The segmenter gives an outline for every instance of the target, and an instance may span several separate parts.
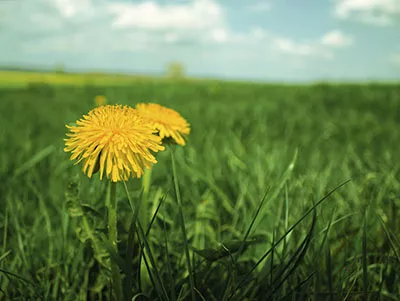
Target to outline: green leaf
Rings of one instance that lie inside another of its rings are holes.
[[[15,170],[14,175],[16,177],[27,171],[32,168],[41,161],[45,159],[47,157],[54,151],[55,151],[55,147],[52,145],[50,145],[41,150]]]

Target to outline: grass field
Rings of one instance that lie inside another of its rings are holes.
[[[140,75],[135,76],[114,74],[94,73],[66,73],[48,72],[32,71],[28,72],[24,71],[0,71],[0,87],[25,87],[31,84],[39,84],[64,85],[70,85],[79,86],[92,85],[99,86],[110,85],[110,84],[115,86],[126,85],[143,81],[148,82],[158,78]]]
[[[126,300],[192,300],[192,289],[197,300],[400,300],[400,240],[399,231],[400,160],[400,84],[282,86],[208,81],[181,82],[146,80],[104,85],[92,83],[61,85],[56,81],[48,84],[25,84],[16,80],[14,85],[2,82],[0,92],[0,201],[0,295],[2,300],[111,300],[109,261],[109,250],[101,238],[106,231],[105,206],[107,182],[101,182],[97,176],[89,180],[63,150],[67,124],[76,120],[93,108],[95,95],[105,95],[109,103],[134,105],[138,102],[156,102],[177,110],[190,122],[192,130],[186,146],[175,148],[176,165],[188,243],[183,240],[175,191],[169,149],[157,155],[158,163],[152,168],[148,193],[141,193],[145,181],[131,179],[126,184],[128,195],[123,184],[118,185],[119,254],[111,253],[111,260],[119,264],[124,275],[122,281]],[[129,200],[141,206],[138,218],[149,232],[144,238],[136,235]],[[191,285],[185,249],[189,249],[195,289]],[[349,179],[352,179],[325,198],[327,194]],[[141,242],[147,256],[141,256]],[[244,237],[247,248],[241,248]]]

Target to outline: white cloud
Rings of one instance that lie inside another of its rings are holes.
[[[212,38],[215,42],[222,43],[227,42],[228,38],[228,33],[225,29],[221,28],[217,28],[217,29],[212,30],[211,34]]]
[[[353,39],[351,37],[344,34],[341,31],[337,30],[332,30],[324,35],[321,39],[321,44],[324,45],[339,48],[349,46],[353,43]]]
[[[226,7],[222,6],[218,0],[198,0],[161,2],[152,1],[100,0],[31,0],[22,5],[20,1],[7,2],[10,9],[6,11],[7,21],[6,27],[9,37],[14,36],[12,49],[19,49],[25,58],[45,55],[50,60],[55,56],[62,60],[67,57],[77,60],[97,62],[96,58],[103,57],[101,64],[112,64],[133,53],[138,56],[144,53],[154,58],[151,63],[182,57],[182,60],[193,60],[203,69],[203,61],[223,61],[226,66],[247,62],[258,66],[260,61],[270,60],[277,64],[283,60],[292,61],[298,65],[290,64],[290,68],[301,68],[310,64],[315,58],[332,59],[335,53],[334,46],[347,43],[333,39],[334,34],[310,41],[298,41],[274,34],[261,27],[255,27],[242,31],[233,30],[228,23]],[[0,59],[8,56],[13,57],[13,50],[0,50]],[[0,44],[6,45],[5,41],[10,41],[0,36]],[[137,63],[131,68],[138,68]],[[213,64],[214,68],[220,68]],[[342,34],[345,41],[346,36]]]
[[[387,26],[393,24],[394,20],[400,17],[400,0],[335,0],[336,3],[334,12],[337,17],[341,19],[352,19],[360,22],[367,23],[378,26]]]
[[[216,0],[203,0],[175,1],[164,4],[155,1],[127,2],[120,0],[111,1],[101,0],[32,0],[31,6],[18,6],[17,2],[13,2],[14,6],[10,5],[10,11],[16,11],[9,19],[10,23],[7,27],[26,31],[31,40],[17,39],[27,53],[31,50],[37,52],[70,52],[79,53],[113,51],[158,50],[165,45],[180,45],[184,46],[197,45],[228,45],[243,49],[255,48],[264,49],[274,49],[281,53],[311,57],[315,56],[329,58],[334,56],[328,46],[333,46],[332,37],[325,38],[324,43],[298,43],[287,38],[275,36],[262,28],[256,27],[244,32],[232,31],[227,24],[225,8]],[[267,1],[254,3],[253,8],[266,8]],[[343,35],[341,43],[347,42]]]
[[[21,48],[27,51],[32,47],[32,51],[39,52],[68,52],[71,48],[76,52],[113,50],[134,50],[146,48],[159,49],[161,45],[167,45],[183,43],[187,45],[202,43],[225,43],[237,41],[238,36],[230,31],[226,24],[223,8],[216,0],[198,0],[169,2],[173,4],[163,4],[153,1],[129,2],[121,0],[110,1],[104,0],[32,0],[22,6],[21,1],[11,1],[1,5],[6,17],[1,19],[2,28],[7,28],[7,34],[17,36],[15,43],[22,44]],[[22,35],[27,35],[28,39],[21,38]],[[84,44],[80,41],[92,41]],[[104,49],[95,49],[99,45]]]
[[[342,48],[348,46],[352,44],[352,38],[346,35],[338,30],[333,30],[323,35],[319,40],[304,42],[298,42],[286,37],[274,37],[273,42],[274,48],[283,53],[289,54],[302,57],[317,57],[327,59],[333,59],[334,55],[333,48]]]
[[[255,3],[249,4],[246,8],[248,11],[257,13],[261,13],[266,12],[271,10],[271,5],[268,1],[264,0],[265,1],[260,1]]]
[[[58,10],[64,18],[71,18],[80,15],[89,15],[93,13],[92,7],[94,3],[90,0],[47,0],[47,2],[53,1],[54,5]]]
[[[135,28],[155,30],[169,30],[173,29],[184,30],[201,30],[213,28],[217,25],[223,24],[223,16],[222,7],[214,1],[210,0],[198,0],[189,3],[162,5],[152,1],[147,1],[139,3],[113,3],[108,5],[108,10],[116,16],[112,26],[119,28]]]
[[[274,39],[274,48],[283,53],[306,57],[320,57],[328,59],[332,59],[333,55],[331,51],[322,47],[316,43],[299,43],[292,40],[288,38],[279,37]]]

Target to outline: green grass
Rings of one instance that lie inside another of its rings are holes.
[[[0,70],[0,88],[7,88],[11,87],[16,88],[25,88],[31,86],[37,87],[44,85],[70,86],[79,87],[83,87],[88,85],[100,87],[111,86],[127,86],[133,84],[138,84],[154,82],[154,83],[167,82],[167,83],[174,82],[178,79],[168,75],[151,76],[140,74],[114,74],[98,72],[84,73],[76,73],[49,71],[45,72],[37,71],[13,70]],[[216,80],[191,77],[179,78],[181,82],[213,82]]]
[[[36,85],[45,84],[63,86],[81,86],[90,85],[100,86],[117,85],[127,85],[144,81],[159,81],[163,78],[153,78],[149,76],[137,75],[135,76],[129,75],[94,73],[58,73],[54,71],[53,72],[25,71],[8,71],[0,69],[0,87],[26,87],[30,85]]]
[[[123,292],[127,300],[191,300],[193,291],[197,300],[398,300],[400,295],[400,244],[399,225],[400,165],[400,84],[286,86],[204,81],[175,82],[171,81],[142,80],[116,85],[24,85],[0,89],[0,290],[0,300],[110,300],[111,293],[109,259],[117,263],[123,273]],[[142,195],[142,180],[132,180],[117,186],[119,247],[118,254],[105,242],[107,183],[99,181],[98,175],[89,180],[62,150],[67,123],[74,122],[93,107],[93,99],[98,94],[107,96],[108,102],[133,105],[137,102],[156,102],[179,111],[191,124],[192,130],[186,146],[174,148],[175,172],[172,167],[170,150],[157,154],[158,163],[152,168],[150,188]],[[190,281],[186,252],[189,252],[192,277]],[[349,179],[352,179],[325,198],[327,194]],[[148,212],[148,216],[140,216],[140,212]]]

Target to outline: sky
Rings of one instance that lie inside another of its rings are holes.
[[[151,0],[0,0],[0,66],[27,66],[51,68],[57,65],[64,65],[66,70],[162,74],[170,61],[179,61],[184,65],[188,75],[233,79],[300,81],[331,80],[400,80],[400,0]]]

